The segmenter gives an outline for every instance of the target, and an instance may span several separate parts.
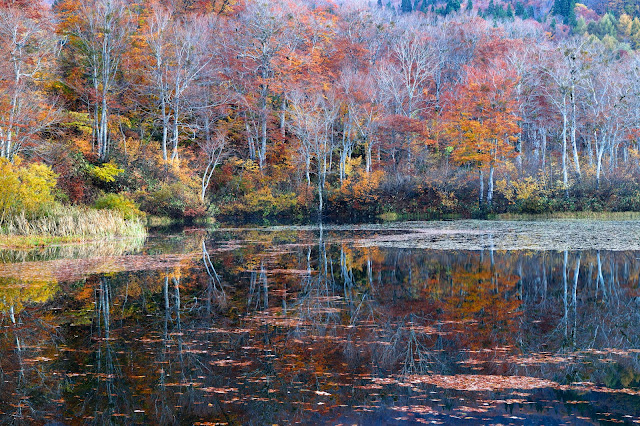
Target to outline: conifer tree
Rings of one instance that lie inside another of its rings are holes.
[[[576,3],[575,0],[555,0],[553,7],[553,14],[559,15],[563,17],[563,21],[564,23],[573,27],[576,25],[575,6]]]

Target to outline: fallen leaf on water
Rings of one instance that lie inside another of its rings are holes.
[[[442,388],[459,390],[474,391],[491,391],[505,389],[526,389],[549,388],[558,388],[558,383],[548,380],[525,376],[474,375],[454,375],[450,376],[444,375],[423,375],[419,376],[411,376],[409,379],[410,383],[417,384],[422,383],[434,385]]]

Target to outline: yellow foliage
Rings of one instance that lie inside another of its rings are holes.
[[[118,211],[126,219],[131,219],[144,216],[144,213],[139,210],[139,206],[134,203],[134,201],[129,198],[124,194],[116,194],[110,193],[103,196],[96,200],[94,204],[94,208],[99,209],[104,209]]]
[[[54,202],[53,190],[56,184],[57,175],[47,165],[40,163],[33,163],[22,167],[20,158],[16,158],[13,164],[5,158],[0,158],[0,209],[2,213],[2,219],[21,213],[31,216],[40,213],[53,206]]]
[[[54,279],[31,282],[27,282],[19,281],[13,278],[8,278],[2,277],[0,280],[0,312],[6,313],[12,310],[15,315],[24,309],[24,304],[40,303],[44,303],[51,299],[59,290],[58,282]]]
[[[636,148],[629,148],[629,156],[630,160],[632,160],[637,164],[640,159],[640,150]]]
[[[253,160],[249,159],[244,160],[240,159],[235,159],[237,160],[234,160],[232,164],[233,164],[237,167],[239,167],[248,172],[255,172],[259,171],[259,164]]]
[[[454,211],[458,205],[458,201],[456,196],[454,192],[448,192],[437,190],[438,194],[440,198],[440,203],[444,211]]]
[[[504,180],[498,180],[496,183],[496,189],[503,194],[510,203],[513,203],[518,200],[525,200],[539,195],[543,189],[539,181],[533,177],[528,177],[520,181],[515,180],[511,181]]]
[[[264,215],[275,214],[294,208],[297,203],[297,198],[295,193],[278,194],[274,195],[272,189],[267,186],[251,192],[245,196],[245,207],[247,212],[263,212]]]
[[[345,165],[345,171],[347,175],[338,191],[337,196],[346,201],[349,201],[359,205],[369,204],[375,202],[378,198],[377,190],[382,182],[383,174],[382,170],[378,170],[367,173],[361,165],[362,159],[359,157],[348,161]]]
[[[348,177],[350,175],[361,166],[362,162],[362,157],[356,157],[354,158],[348,159],[345,163],[345,173]]]
[[[124,172],[124,169],[118,168],[116,164],[112,161],[103,164],[100,166],[92,166],[90,169],[90,174],[95,178],[101,181],[106,182],[114,182],[116,177]]]
[[[521,180],[514,180],[508,181],[505,179],[497,181],[496,186],[497,191],[503,194],[510,204],[518,204],[522,210],[529,212],[541,212],[544,208],[543,200],[548,194],[542,183],[534,177],[529,176]]]

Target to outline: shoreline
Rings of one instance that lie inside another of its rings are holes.
[[[138,235],[125,236],[119,235],[98,237],[66,236],[36,235],[31,235],[27,236],[21,235],[0,235],[0,250],[27,250],[51,247],[54,246],[66,246],[101,243],[126,240],[134,240],[142,238],[146,238],[146,236],[136,236]]]

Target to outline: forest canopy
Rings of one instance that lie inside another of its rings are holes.
[[[640,14],[633,2],[513,1],[405,0],[399,1],[177,0],[169,2],[146,0],[56,0],[50,7],[35,0],[0,1],[0,158],[26,165],[39,164],[40,173],[58,180],[52,193],[58,203],[89,205],[126,211],[126,215],[148,214],[189,220],[211,216],[305,219],[320,214],[338,218],[363,218],[385,213],[482,215],[492,211],[535,213],[582,210],[640,210],[640,154],[637,143],[640,132]]]

